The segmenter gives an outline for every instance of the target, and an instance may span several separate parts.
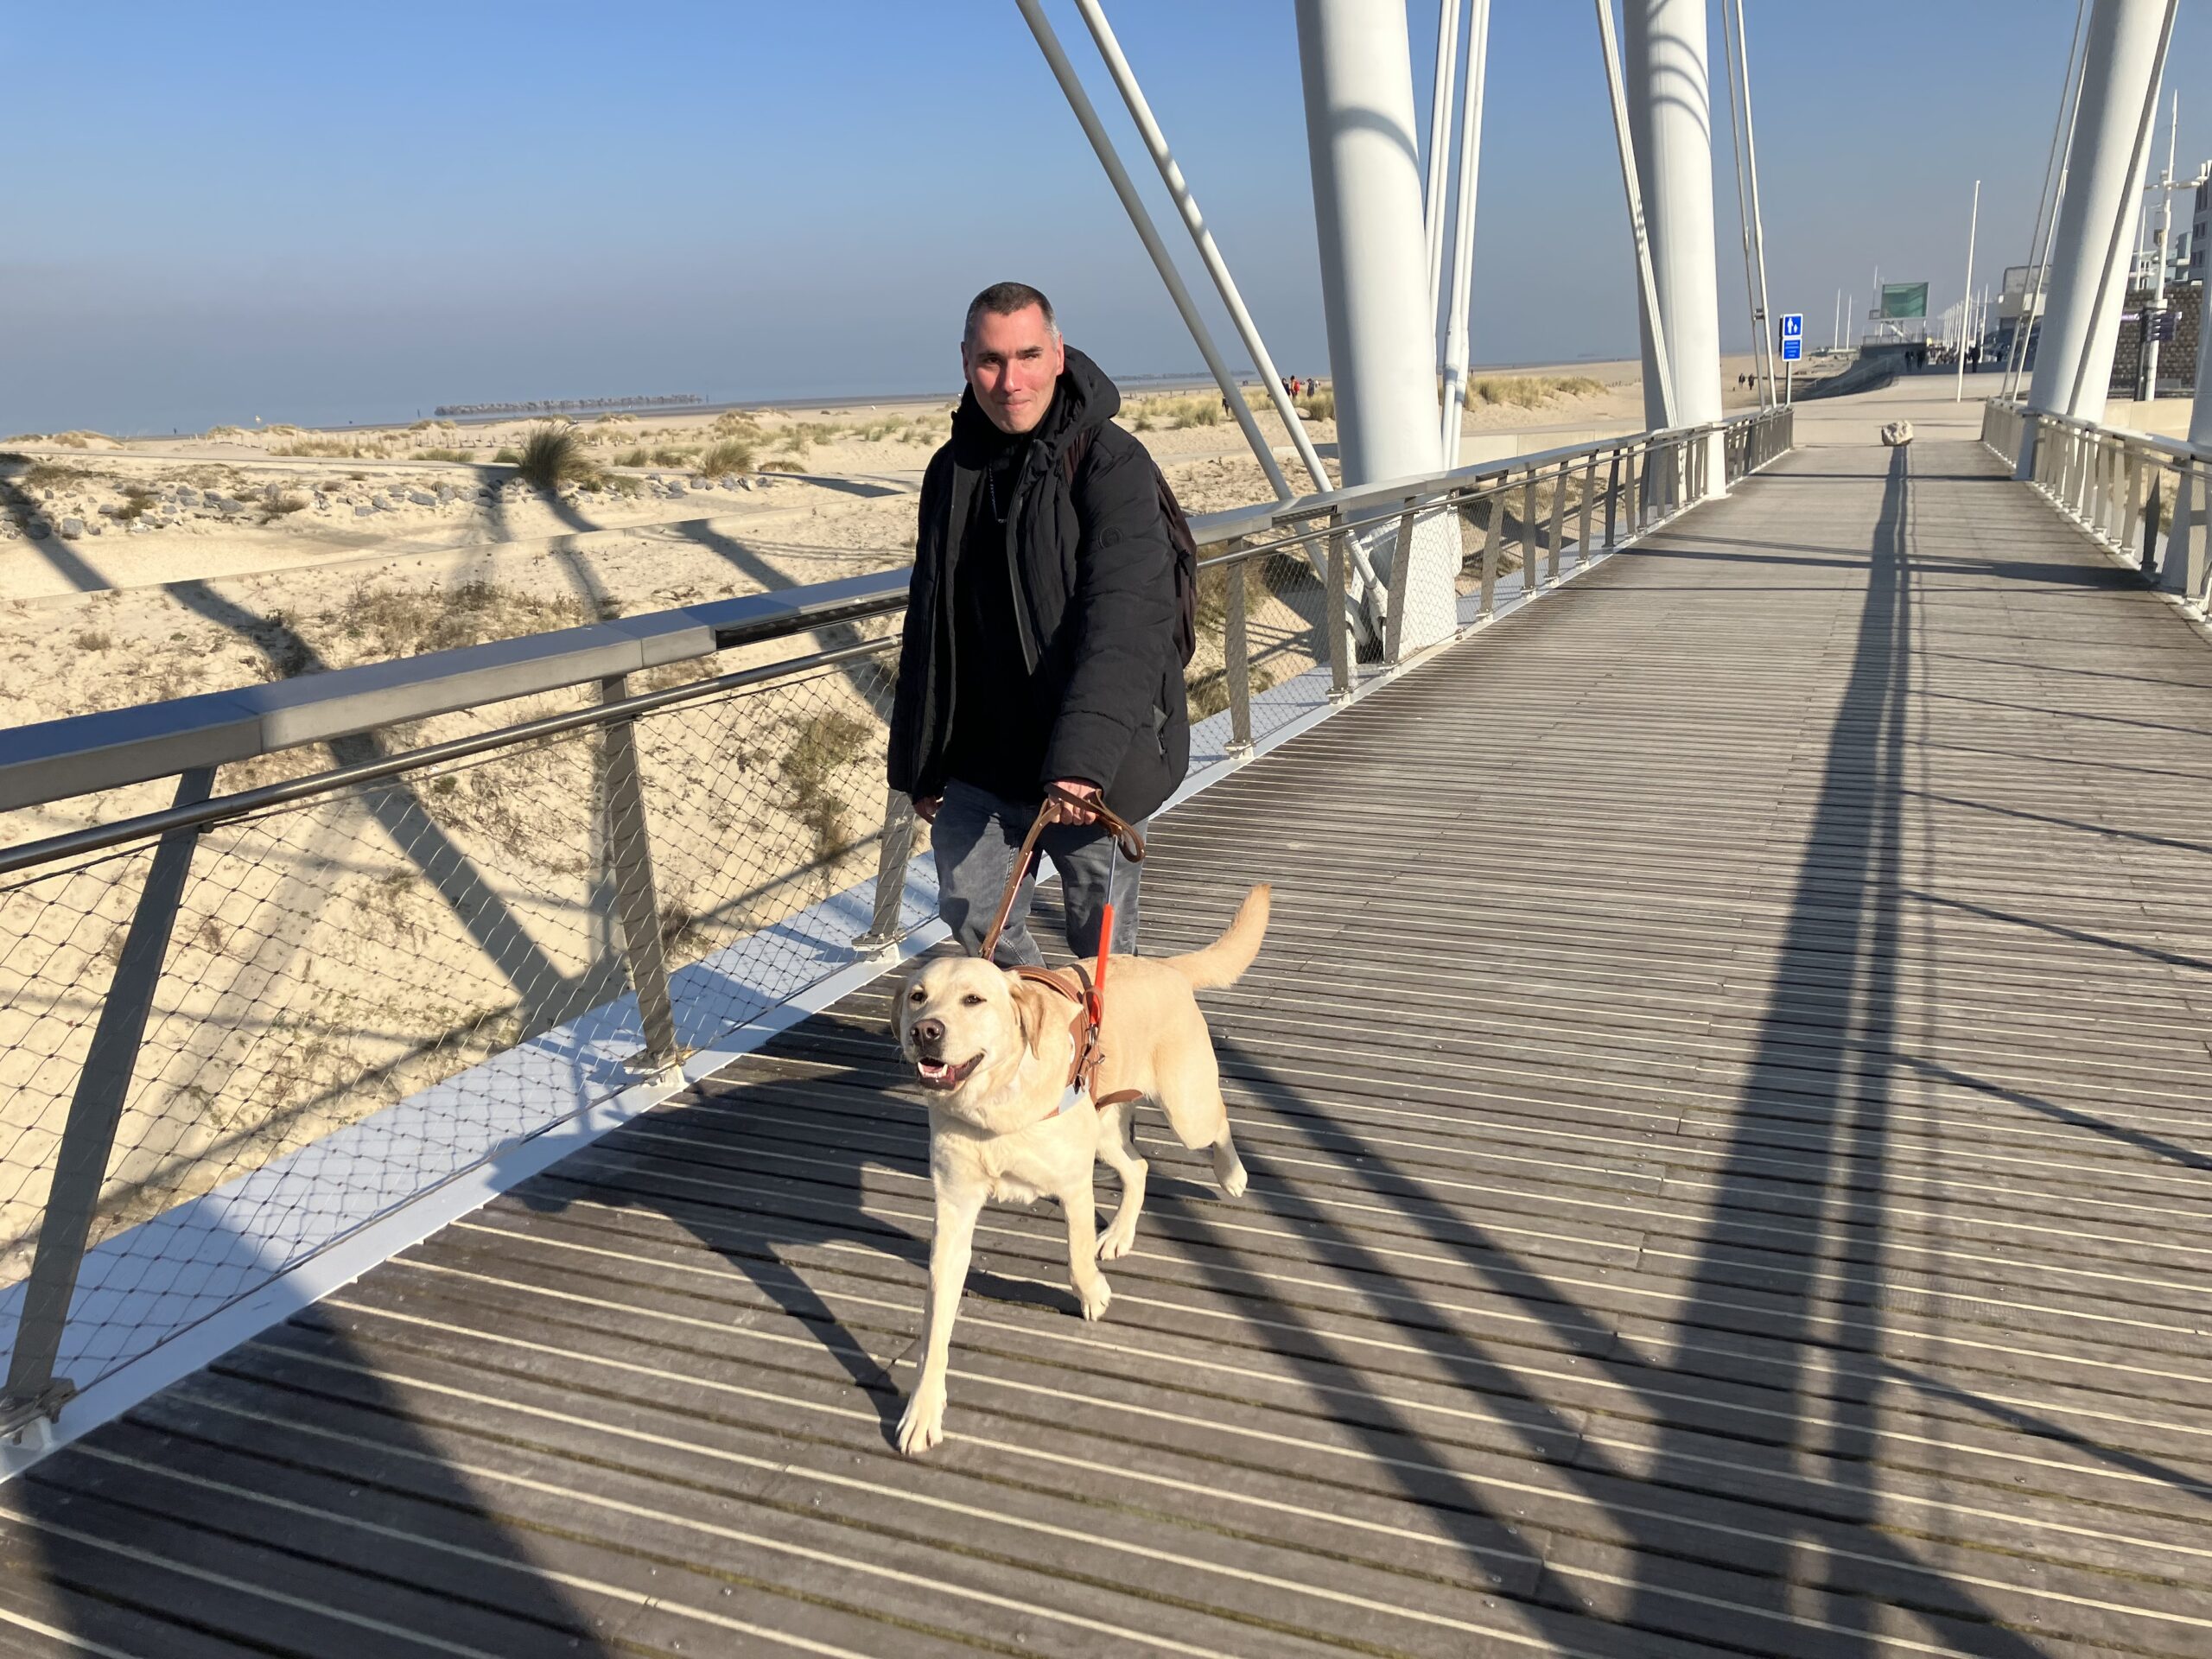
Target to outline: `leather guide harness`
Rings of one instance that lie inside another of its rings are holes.
[[[1103,1099],[1095,1096],[1094,1076],[1106,1056],[1100,1039],[1106,975],[1113,928],[1110,864],[1107,900],[1102,913],[1098,957],[1095,968],[1087,972],[1081,963],[1060,971],[1022,964],[1012,970],[1020,980],[1052,989],[1075,1005],[1070,1028],[1072,1051],[1070,1072],[1054,1116],[1085,1096],[1099,1109],[1140,1097],[1135,1090],[1122,1090]],[[1022,842],[994,920],[981,946],[980,957],[991,962],[1022,883],[1030,869],[1042,830],[1070,809],[1090,812],[1112,836],[1112,855],[1141,863],[1145,855],[1144,842],[1135,829],[1095,798],[1082,798],[1056,785],[1048,785],[1036,817]]]

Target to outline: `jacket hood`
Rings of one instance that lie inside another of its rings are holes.
[[[1088,355],[1070,346],[1065,352],[1065,366],[1056,382],[1054,399],[1043,422],[1032,435],[1058,449],[1078,429],[1104,426],[1119,411],[1122,401],[1118,388]],[[954,416],[953,431],[957,455],[969,465],[968,458],[1004,441],[1004,436],[982,412],[971,387],[965,387]]]

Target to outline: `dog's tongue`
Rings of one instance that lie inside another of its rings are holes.
[[[949,1063],[922,1060],[918,1062],[918,1070],[923,1079],[932,1082],[948,1081],[955,1068]]]

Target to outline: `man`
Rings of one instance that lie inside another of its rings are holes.
[[[951,440],[932,456],[921,491],[918,543],[888,746],[888,779],[932,826],[943,918],[969,950],[980,950],[1025,836],[1051,784],[1139,823],[1164,803],[1188,767],[1189,729],[1176,626],[1174,555],[1160,505],[1156,470],[1141,442],[1110,423],[1121,403],[1117,389],[1085,355],[1064,345],[1046,296],[1028,285],[1006,282],[985,289],[969,308],[961,352],[968,387],[954,416]],[[1069,809],[1042,833],[1039,844],[1061,876],[1068,943],[1078,957],[1095,957],[1106,903],[1115,913],[1114,951],[1133,953],[1137,939],[1139,868],[1113,856],[1111,840],[1090,810]],[[1003,966],[1043,961],[1027,925],[1034,879],[1024,882],[995,954]]]

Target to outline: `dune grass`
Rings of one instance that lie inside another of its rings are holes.
[[[731,437],[720,441],[708,449],[699,461],[697,469],[702,476],[715,477],[728,474],[742,473],[751,471],[755,453],[753,444],[744,438]]]
[[[49,461],[31,461],[13,481],[22,486],[50,489],[73,486],[86,480],[90,475],[73,467]]]
[[[1477,377],[1468,383],[1468,404],[1533,408],[1556,397],[1573,397],[1601,394],[1606,390],[1605,383],[1589,376],[1512,375]]]
[[[348,459],[386,459],[391,452],[383,444],[364,443],[352,439],[303,437],[287,443],[271,445],[269,453],[273,457],[319,457]]]
[[[574,427],[564,421],[543,423],[531,431],[516,463],[520,477],[540,490],[552,492],[569,483],[581,484],[596,478],[598,469],[584,451]]]
[[[1132,429],[1140,432],[1160,429],[1177,430],[1217,425],[1229,416],[1218,395],[1202,394],[1187,396],[1166,396],[1137,399],[1125,408]]]

